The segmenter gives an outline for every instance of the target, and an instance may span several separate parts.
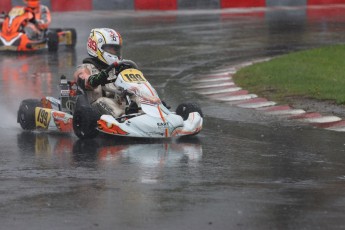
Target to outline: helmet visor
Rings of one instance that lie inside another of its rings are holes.
[[[121,58],[122,53],[121,52],[121,46],[112,44],[105,44],[101,46],[104,51],[113,55],[115,55],[119,58]]]

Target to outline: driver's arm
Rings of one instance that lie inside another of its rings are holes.
[[[85,65],[82,64],[82,65],[77,66],[77,68],[75,72],[74,73],[74,78],[75,82],[77,82],[79,86],[81,86],[83,88],[92,90],[93,88],[88,83],[88,78],[89,78],[91,74],[91,70]]]
[[[98,73],[94,74],[90,74],[92,73],[92,70],[87,67],[87,65],[83,64],[78,66],[74,74],[74,79],[79,83],[77,84],[82,84],[81,86],[91,90],[95,88],[100,85],[105,85],[107,82],[108,84],[108,75],[107,71],[103,70]]]
[[[87,80],[87,82],[91,87],[95,88],[100,85],[106,85],[104,84],[108,83],[108,74],[104,69],[97,74],[90,75]]]
[[[49,8],[46,6],[41,5],[40,14],[40,18],[38,18],[36,19],[38,27],[43,30],[48,29],[49,25],[51,22],[51,16]]]

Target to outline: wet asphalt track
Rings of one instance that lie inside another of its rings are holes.
[[[0,229],[273,229],[343,229],[345,225],[344,215],[345,147],[344,134],[310,127],[277,118],[264,116],[257,112],[207,100],[192,92],[189,79],[194,75],[250,60],[344,41],[345,14],[321,13],[306,20],[306,9],[278,9],[265,12],[253,12],[209,11],[205,14],[193,11],[188,14],[125,12],[66,13],[53,15],[53,27],[72,27],[77,29],[79,40],[75,51],[61,49],[57,54],[41,53],[26,55],[0,55],[1,88],[0,103],[1,116],[0,125]],[[174,108],[180,103],[186,101],[198,101],[202,106],[205,117],[204,130],[195,138],[166,141],[128,140],[120,138],[99,138],[89,142],[78,141],[74,135],[44,134],[23,132],[16,122],[16,112],[21,100],[28,98],[38,98],[44,95],[57,95],[57,86],[60,74],[71,75],[75,67],[86,56],[85,45],[87,35],[91,27],[113,27],[121,32],[125,45],[124,56],[137,62],[163,99]]]

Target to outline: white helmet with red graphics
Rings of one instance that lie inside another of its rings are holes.
[[[90,55],[109,65],[113,63],[121,60],[122,39],[120,34],[113,29],[105,28],[96,28],[91,30],[87,43],[87,50]]]

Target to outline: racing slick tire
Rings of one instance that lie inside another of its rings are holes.
[[[51,52],[56,52],[58,50],[59,46],[59,39],[58,35],[56,31],[50,31],[47,35],[47,39],[48,51]]]
[[[189,115],[189,113],[194,112],[198,112],[202,118],[203,116],[203,115],[202,111],[200,107],[197,103],[183,103],[179,105],[176,110],[176,114],[182,117],[184,119],[182,120],[187,120]]]
[[[38,107],[42,107],[42,104],[40,100],[36,99],[27,99],[22,101],[19,107],[17,115],[17,121],[21,126],[24,130],[33,130],[36,128],[35,115],[35,108]]]
[[[97,121],[98,121],[100,117],[99,113],[96,112],[87,101],[87,99],[84,95],[80,95],[77,99],[75,111],[73,115],[73,129],[76,136],[81,139],[90,139],[95,138],[98,134],[98,130],[96,129],[97,125]]]

